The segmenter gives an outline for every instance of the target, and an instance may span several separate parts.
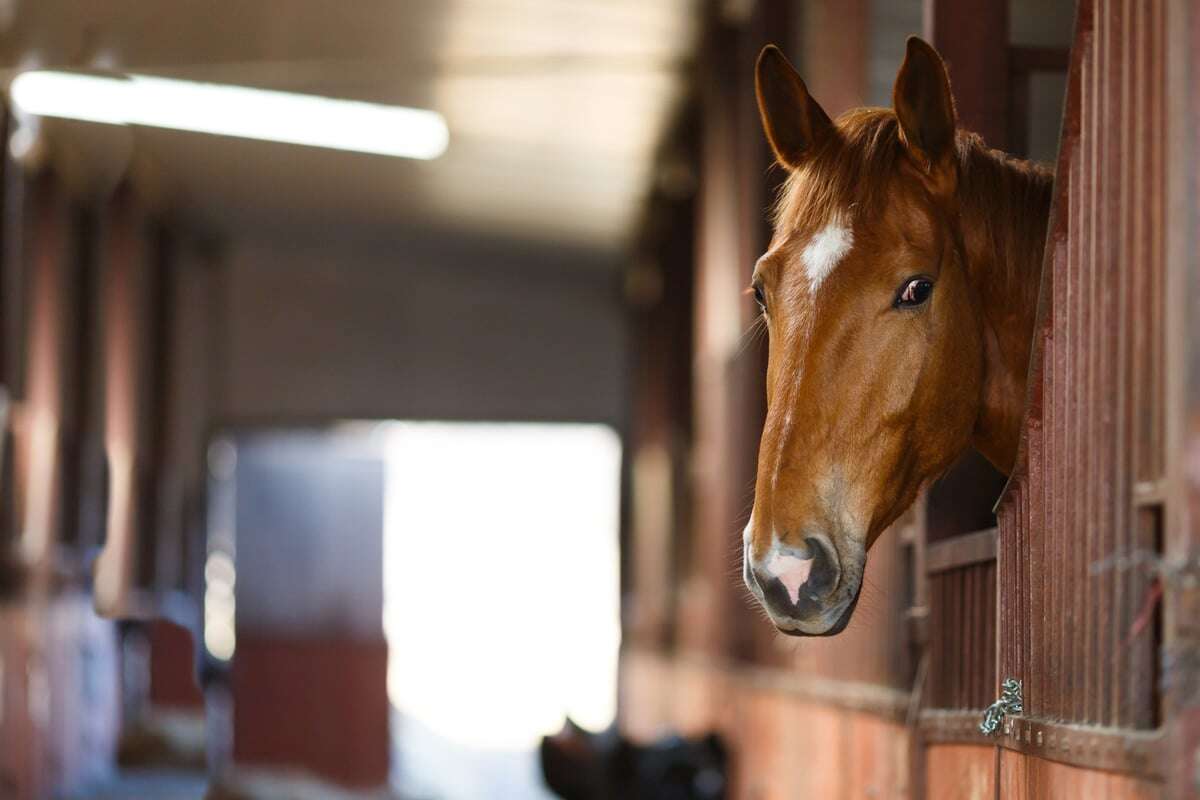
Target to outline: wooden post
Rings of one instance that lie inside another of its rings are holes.
[[[1009,54],[1008,37],[1008,0],[924,0],[924,37],[940,52],[947,64],[961,125],[982,135],[988,146],[1008,150]]]
[[[156,422],[157,362],[152,341],[157,332],[154,324],[156,303],[162,302],[161,292],[155,290],[155,264],[147,240],[147,221],[130,188],[124,187],[111,201],[105,250],[105,348],[106,370],[105,436],[110,470],[107,540],[94,568],[95,605],[101,615],[117,617],[149,617],[155,611],[151,596],[140,590],[148,587],[153,576],[155,537],[155,487],[154,462],[159,450],[155,440],[161,426]]]
[[[813,96],[830,116],[835,119],[845,111],[865,104],[868,86],[869,9],[866,0],[810,0],[804,7],[801,36],[803,47],[801,72]]]
[[[1167,496],[1164,545],[1166,566],[1176,572],[1165,595],[1162,663],[1165,681],[1163,722],[1167,737],[1167,787],[1169,798],[1200,798],[1200,614],[1200,424],[1200,270],[1197,266],[1197,249],[1200,245],[1200,204],[1197,200],[1200,164],[1196,154],[1200,115],[1200,57],[1200,13],[1189,0],[1167,0],[1165,30],[1159,32],[1166,49],[1165,97],[1167,106],[1165,139],[1166,173],[1166,291],[1165,295],[1166,387]]]

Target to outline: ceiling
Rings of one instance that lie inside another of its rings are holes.
[[[150,129],[134,130],[132,149],[140,163],[151,164],[164,200],[198,222],[231,233],[259,226],[437,227],[606,248],[620,247],[630,233],[646,190],[653,152],[679,98],[698,27],[697,0],[363,0],[336,4],[323,0],[0,0],[0,54],[12,68],[101,66],[124,71],[287,90],[436,109],[446,117],[451,137],[449,151],[437,161],[422,162]],[[51,136],[86,138],[97,125],[47,124]],[[104,147],[88,147],[86,160],[101,160]]]

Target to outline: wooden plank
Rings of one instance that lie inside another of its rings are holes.
[[[960,568],[983,562],[995,561],[997,552],[998,533],[996,527],[950,538],[930,544],[927,549],[926,560],[926,572],[932,574]]]
[[[1033,800],[1037,798],[1108,798],[1112,800],[1148,800],[1162,797],[1163,788],[1161,783],[1131,776],[1078,768],[1004,749],[1000,754],[999,777],[999,796],[1016,800]]]
[[[951,744],[938,744],[928,748],[926,752],[926,800],[992,800],[995,796],[995,748],[991,746]]]

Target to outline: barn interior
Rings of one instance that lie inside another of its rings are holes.
[[[1006,477],[970,453],[872,550],[864,600],[846,633],[824,641],[782,638],[755,608],[739,579],[739,536],[750,512],[767,355],[746,281],[770,237],[769,210],[783,176],[760,130],[752,75],[762,45],[779,44],[832,117],[860,105],[888,105],[908,35],[923,35],[946,57],[962,123],[1002,150],[1056,164],[1073,53],[1103,14],[1164,31],[1162,4],[1021,0],[362,0],[336,7],[314,0],[107,0],[0,0],[0,61],[4,74],[0,264],[0,798],[549,798],[538,745],[568,718],[594,732],[615,725],[636,744],[719,733],[727,752],[712,798],[953,796],[1000,757],[972,729],[997,692],[997,503]],[[1152,606],[1106,726],[1131,729],[1132,753],[1163,720],[1153,665],[1165,628]],[[1155,786],[1164,774],[1120,754],[1073,761]],[[1139,609],[1154,580],[1140,573],[1120,583],[1123,608]],[[932,743],[961,771],[939,785]],[[1160,517],[1152,517],[1145,546],[1163,548]],[[963,628],[968,642],[930,632]]]

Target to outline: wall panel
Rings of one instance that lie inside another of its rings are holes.
[[[807,680],[802,673],[785,673],[772,669],[755,670],[697,660],[669,658],[646,651],[626,651],[622,662],[621,703],[624,730],[636,739],[648,740],[671,728],[688,734],[719,730],[734,747],[732,797],[768,800],[808,797],[854,800],[858,798],[911,798],[909,754],[910,733],[902,721],[904,696],[897,692],[875,691],[868,685],[854,685],[855,694],[836,682]]]
[[[1146,800],[1162,797],[1163,789],[1161,783],[1139,779],[1131,776],[1079,768],[1006,750],[1000,750],[1000,772],[1001,796],[1013,800],[1036,800],[1040,798],[1094,798],[1098,800]]]
[[[1101,0],[1081,4],[1042,294],[1044,307],[1035,337],[1035,369],[1021,455],[1000,509],[1000,585],[1004,624],[1001,630],[1001,676],[1023,680],[1025,715],[1034,718],[1124,728],[1153,728],[1159,719],[1153,662],[1159,644],[1154,605],[1163,473],[1163,369],[1162,149],[1163,13],[1162,4]]]

